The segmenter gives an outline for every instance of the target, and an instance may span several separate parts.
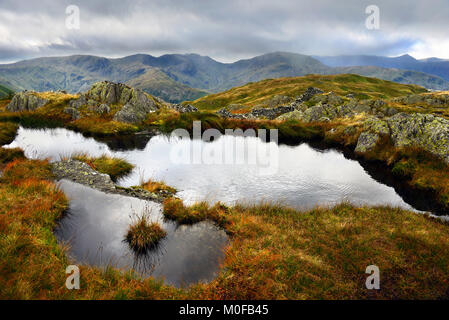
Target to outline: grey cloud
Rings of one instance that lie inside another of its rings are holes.
[[[64,0],[55,2],[50,0],[32,1],[2,0],[0,15],[5,18],[0,20],[0,61],[8,61],[45,55],[87,54],[118,56],[139,52],[157,55],[176,52],[183,53],[192,52],[211,56],[220,60],[230,61],[272,51],[290,51],[308,54],[326,55],[337,54],[358,54],[398,55],[408,52],[415,52],[449,58],[449,43],[446,27],[449,16],[449,3],[445,0],[430,0],[426,1],[350,0],[341,1],[327,0],[305,1],[269,0],[231,0],[227,1],[209,0],[158,0],[148,1]],[[81,12],[81,30],[68,30],[64,27],[65,9],[68,4],[78,5]],[[365,7],[371,4],[377,4],[381,11],[381,29],[373,31],[365,29]]]

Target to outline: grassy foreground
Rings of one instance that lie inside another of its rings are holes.
[[[231,236],[219,276],[209,284],[199,284],[183,289],[167,286],[153,279],[139,280],[131,272],[124,273],[112,268],[104,270],[81,265],[81,290],[67,290],[65,268],[71,263],[66,256],[66,250],[57,243],[52,231],[67,206],[67,199],[51,180],[50,166],[47,161],[16,159],[3,166],[3,175],[0,181],[0,298],[5,299],[371,299],[409,298],[416,299],[431,299],[448,298],[449,279],[446,274],[449,269],[449,226],[439,221],[408,211],[386,207],[365,207],[357,208],[347,204],[301,212],[278,205],[263,204],[255,206],[240,205],[230,208],[218,204],[212,207],[202,204],[186,207],[175,200],[168,200],[164,206],[174,220],[182,214],[186,219],[194,215],[196,221],[211,219],[223,226]],[[365,267],[376,264],[381,272],[381,290],[365,290]]]

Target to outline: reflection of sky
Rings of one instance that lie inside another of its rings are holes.
[[[207,221],[190,226],[178,226],[174,223],[162,220],[161,205],[133,198],[116,195],[106,194],[75,183],[62,180],[61,187],[71,200],[68,214],[61,220],[56,231],[58,238],[70,244],[70,254],[79,262],[86,262],[92,265],[101,266],[112,265],[116,267],[126,269],[133,268],[144,276],[164,277],[167,283],[178,285],[212,280],[218,271],[220,261],[225,257],[222,248],[226,245],[227,239],[226,233]],[[167,234],[158,247],[147,254],[137,258],[124,240],[129,224],[142,214],[146,213],[152,222],[158,221]]]
[[[47,156],[57,160],[60,156],[82,151],[97,156],[104,153],[122,157],[135,164],[136,168],[131,175],[118,182],[124,186],[137,185],[141,179],[162,180],[180,190],[179,196],[188,202],[200,200],[221,201],[228,203],[234,202],[277,201],[299,208],[308,208],[320,204],[333,204],[345,200],[360,204],[387,204],[410,208],[391,187],[378,183],[367,174],[357,161],[349,160],[337,151],[329,150],[324,152],[318,151],[305,144],[294,146],[280,145],[277,150],[278,170],[272,175],[259,175],[260,169],[257,165],[239,164],[241,165],[191,164],[174,163],[171,154],[176,146],[188,151],[192,144],[204,147],[205,143],[197,140],[171,140],[161,136],[153,137],[143,150],[119,151],[112,151],[104,144],[65,129],[31,130],[21,128],[16,139],[10,146],[23,148],[28,156]],[[228,146],[225,153],[229,151],[229,144],[238,141],[246,141],[245,156],[252,155],[266,145],[257,138],[228,137],[207,144],[207,149],[222,149],[224,145]],[[185,154],[186,159],[190,156]]]

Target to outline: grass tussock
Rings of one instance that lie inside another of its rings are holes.
[[[140,185],[140,187],[150,192],[157,193],[165,192],[166,193],[174,194],[178,191],[176,189],[170,186],[169,186],[162,181],[158,181],[148,180]]]
[[[166,232],[162,228],[160,224],[156,222],[150,222],[148,218],[145,214],[143,214],[130,226],[126,236],[126,240],[132,249],[139,253],[142,253],[157,246],[160,240],[166,236]]]
[[[133,165],[124,159],[111,157],[106,155],[103,155],[99,157],[92,157],[84,153],[79,153],[71,156],[72,159],[87,163],[91,168],[99,172],[104,173],[109,175],[114,182],[118,179],[127,175],[134,169],[134,165]]]
[[[9,122],[0,122],[0,146],[5,145],[10,143],[14,140],[17,133],[19,127],[17,124]]]

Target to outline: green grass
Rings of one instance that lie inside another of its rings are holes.
[[[277,95],[282,95],[294,98],[301,95],[309,87],[316,87],[326,92],[332,91],[339,95],[344,96],[351,93],[357,98],[361,99],[376,98],[386,99],[396,97],[417,93],[422,93],[427,91],[425,88],[414,85],[405,85],[379,79],[350,74],[343,74],[341,75],[309,75],[302,77],[270,79],[247,84],[243,86],[234,88],[223,92],[206,96],[191,102],[195,106],[201,110],[207,110],[214,111],[232,104],[241,104],[249,107],[253,107],[257,105],[265,105],[267,100]]]
[[[114,182],[118,179],[127,175],[134,169],[134,165],[133,165],[124,159],[110,157],[106,155],[103,155],[99,157],[91,157],[86,154],[82,153],[78,153],[71,156],[72,159],[84,162],[88,164],[91,168],[99,172],[104,173],[109,175]]]

